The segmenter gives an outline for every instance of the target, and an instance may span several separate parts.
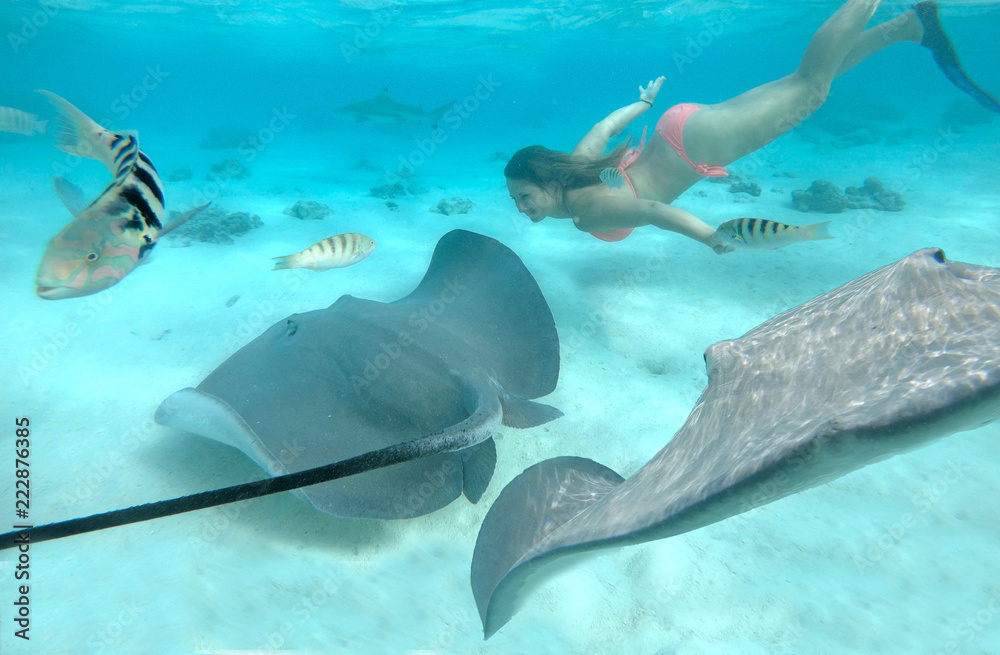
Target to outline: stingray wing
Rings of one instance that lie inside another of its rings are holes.
[[[592,461],[547,460],[528,470],[505,487],[481,528],[472,567],[472,584],[487,638],[506,622],[516,608],[518,590],[548,562],[564,554],[658,539],[695,529],[824,482],[954,432],[979,427],[1000,417],[1000,270],[945,261],[940,250],[922,250],[771,319],[739,339],[715,344],[706,353],[709,383],[685,424],[660,452],[629,479],[616,485],[610,471]],[[575,485],[552,483],[568,479],[583,480]]]

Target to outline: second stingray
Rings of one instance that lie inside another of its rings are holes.
[[[559,370],[559,343],[551,312],[534,278],[516,255],[494,239],[457,229],[441,238],[423,280],[411,294],[390,304],[344,296],[328,308],[291,316],[277,323],[218,367],[195,389],[183,389],[168,397],[156,411],[156,422],[222,441],[243,451],[271,475],[300,471],[414,439],[469,430],[473,446],[462,451],[433,454],[417,460],[300,490],[317,509],[337,516],[391,519],[417,517],[443,507],[463,493],[472,503],[479,500],[492,476],[497,454],[491,437],[500,424],[521,428],[537,426],[563,415],[558,409],[531,400],[554,390]]]

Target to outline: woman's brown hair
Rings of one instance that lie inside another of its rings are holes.
[[[504,177],[526,181],[542,188],[553,181],[568,189],[573,189],[596,185],[602,183],[599,175],[602,170],[618,166],[629,146],[629,139],[610,153],[596,158],[564,153],[536,145],[523,148],[513,155],[504,169]]]

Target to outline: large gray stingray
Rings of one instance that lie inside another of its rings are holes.
[[[685,424],[657,455],[627,480],[591,459],[559,457],[541,462],[522,473],[503,490],[482,524],[472,563],[472,586],[487,638],[507,622],[515,610],[520,589],[529,581],[538,582],[543,565],[569,553],[641,543],[690,531],[834,479],[856,469],[955,432],[979,427],[1000,417],[1000,270],[945,261],[942,251],[927,249],[873,272],[769,320],[737,340],[716,343],[705,352],[709,383]]]
[[[558,378],[559,346],[552,315],[533,277],[514,253],[491,238],[457,229],[441,238],[423,280],[411,294],[390,304],[344,296],[328,308],[291,316],[277,323],[218,367],[195,389],[184,389],[168,397],[156,411],[155,421],[218,440],[240,449],[272,476],[306,469],[426,436],[471,432],[473,448],[436,455],[300,490],[317,509],[337,516],[387,519],[419,516],[441,508],[463,493],[476,503],[491,479],[497,454],[491,436],[500,424],[522,428],[535,426],[562,415],[557,409],[528,400],[552,392]]]

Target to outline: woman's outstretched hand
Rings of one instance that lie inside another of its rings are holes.
[[[661,76],[654,80],[649,81],[646,87],[639,86],[640,97],[640,101],[644,101],[652,105],[659,90],[665,80],[665,76]]]
[[[717,230],[716,232],[711,235],[705,243],[714,250],[715,253],[720,255],[735,251],[735,249],[725,241]]]

